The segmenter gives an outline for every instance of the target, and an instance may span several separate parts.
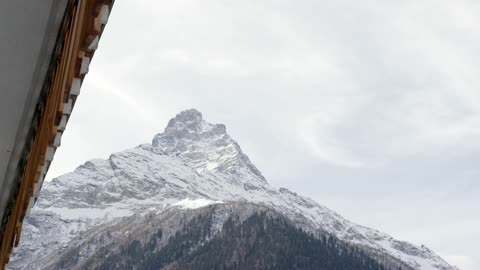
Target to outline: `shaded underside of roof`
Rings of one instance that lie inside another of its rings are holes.
[[[26,139],[30,128],[36,105],[38,102],[56,42],[59,29],[64,16],[68,0],[58,1],[53,0],[37,1],[20,0],[18,1],[1,1],[0,6],[0,49],[2,57],[0,64],[0,87],[1,91],[0,108],[0,218],[4,213],[8,202],[11,198],[11,191],[19,161],[23,153]]]

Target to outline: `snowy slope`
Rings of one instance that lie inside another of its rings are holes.
[[[155,136],[151,144],[144,144],[132,149],[112,154],[107,160],[98,159],[86,162],[74,171],[59,177],[45,184],[40,198],[30,216],[26,218],[20,247],[15,251],[9,267],[13,269],[22,269],[29,265],[32,270],[33,263],[53,254],[59,254],[68,248],[72,239],[82,237],[82,233],[95,227],[141,213],[166,210],[174,206],[182,208],[199,208],[206,205],[227,202],[249,202],[266,206],[284,214],[305,230],[314,233],[327,232],[335,235],[343,240],[369,250],[372,254],[387,255],[403,262],[411,268],[421,270],[456,270],[428,248],[396,240],[384,233],[352,223],[334,212],[310,199],[283,188],[278,189],[271,186],[243,152],[238,144],[226,132],[225,126],[220,124],[211,124],[203,120],[201,113],[193,109],[182,112],[170,121],[164,132]]]

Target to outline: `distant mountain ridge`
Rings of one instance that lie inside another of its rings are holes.
[[[70,269],[81,268],[94,259],[94,265],[100,267],[102,260],[95,259],[105,247],[124,248],[137,241],[144,247],[149,243],[154,231],[162,230],[162,242],[152,250],[159,252],[193,218],[206,209],[214,209],[214,222],[206,227],[214,232],[211,238],[203,238],[202,246],[208,244],[224,228],[243,228],[241,223],[230,226],[227,221],[236,218],[236,214],[228,209],[235,206],[238,212],[245,208],[245,217],[252,217],[269,211],[283,217],[275,220],[281,223],[285,221],[301,231],[297,234],[289,226],[287,230],[301,239],[303,233],[312,237],[311,241],[316,241],[327,235],[336,239],[347,249],[354,247],[386,269],[421,270],[456,270],[428,248],[396,240],[384,233],[349,222],[338,214],[308,198],[300,196],[284,188],[277,189],[269,185],[265,178],[239,146],[228,134],[224,125],[208,123],[197,110],[191,109],[180,113],[168,123],[164,133],[157,134],[150,144],[144,144],[135,148],[112,154],[107,160],[91,160],[80,166],[74,171],[61,176],[45,184],[40,198],[30,216],[26,217],[20,247],[16,250],[9,265],[9,269],[62,269],[61,263],[68,263]],[[134,236],[129,228],[134,228],[145,233],[144,237]],[[142,224],[151,215],[155,216],[156,224]],[[214,241],[232,241],[223,237]],[[105,261],[116,253],[107,253]],[[146,226],[151,226],[147,233]],[[273,221],[272,226],[279,225]],[[111,244],[113,238],[117,243]]]

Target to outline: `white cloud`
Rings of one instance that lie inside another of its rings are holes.
[[[375,167],[393,158],[421,154],[432,154],[447,151],[477,151],[480,147],[480,112],[474,111],[453,92],[439,90],[417,90],[392,91],[381,90],[359,93],[355,95],[345,95],[339,94],[335,97],[324,96],[322,101],[318,101],[318,110],[307,114],[300,122],[300,136],[317,157],[333,164],[351,167]]]
[[[460,268],[460,270],[477,270],[479,266],[476,263],[473,258],[469,257],[470,256],[458,255],[448,255],[450,256],[445,256],[445,259],[451,264],[456,266]]]

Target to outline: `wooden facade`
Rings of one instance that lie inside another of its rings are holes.
[[[18,246],[20,239],[23,220],[27,213],[33,206],[37,199],[47,171],[53,159],[54,153],[61,143],[61,137],[80,91],[81,84],[88,70],[89,65],[95,51],[113,5],[114,0],[72,0],[68,4],[57,39],[54,53],[50,63],[48,74],[43,83],[43,89],[37,104],[26,149],[24,162],[19,165],[21,172],[18,177],[20,185],[14,201],[10,205],[7,215],[7,221],[3,229],[0,233],[0,269],[5,269],[14,246]]]

